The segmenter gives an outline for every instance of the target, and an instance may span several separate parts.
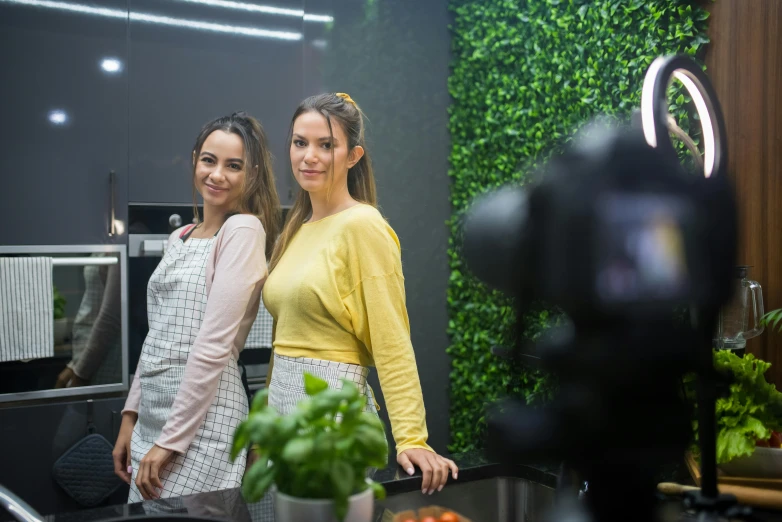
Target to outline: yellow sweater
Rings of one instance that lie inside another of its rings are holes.
[[[266,281],[263,291],[263,301],[275,322],[274,352],[291,357],[303,357],[376,367],[391,422],[397,453],[413,448],[431,449],[427,444],[428,437],[423,399],[409,328],[401,261],[401,249],[397,235],[377,210],[369,205],[359,204],[331,216],[303,225],[290,242],[284,254]]]

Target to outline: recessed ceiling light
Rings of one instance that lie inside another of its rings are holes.
[[[101,62],[101,69],[106,72],[112,74],[116,73],[121,72],[122,68],[122,63],[119,59],[113,58],[104,58]]]
[[[68,121],[68,116],[66,112],[60,109],[56,109],[49,112],[48,117],[49,121],[55,125],[60,126],[65,125]]]

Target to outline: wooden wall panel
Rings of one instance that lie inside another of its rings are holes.
[[[711,12],[709,33],[711,40],[706,56],[707,72],[713,82],[726,119],[730,173],[735,181],[739,210],[740,228],[739,263],[753,265],[749,276],[759,282],[763,289],[765,310],[782,308],[782,31],[782,0],[716,0],[708,6]],[[748,350],[773,364],[768,377],[782,390],[782,335],[767,330],[760,337],[748,341]]]

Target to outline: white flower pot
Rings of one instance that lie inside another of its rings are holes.
[[[309,499],[294,497],[275,491],[274,498],[275,522],[338,522],[334,512],[334,504],[332,500]],[[374,495],[371,488],[349,498],[349,510],[343,522],[372,522],[374,502]]]

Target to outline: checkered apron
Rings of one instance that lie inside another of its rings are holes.
[[[294,410],[299,401],[308,397],[306,393],[303,376],[305,372],[325,380],[330,388],[342,389],[342,378],[352,381],[367,398],[365,411],[377,414],[371,388],[367,383],[369,369],[363,366],[309,358],[295,358],[279,355],[275,353],[271,379],[269,385],[268,404],[281,414],[289,414]]]
[[[269,385],[268,404],[281,414],[285,415],[291,413],[299,402],[307,397],[303,376],[305,372],[322,379],[327,382],[329,388],[342,389],[341,378],[354,382],[367,399],[364,411],[378,415],[372,390],[367,382],[368,368],[358,365],[308,358],[294,358],[275,354],[271,378]],[[372,477],[378,469],[369,467],[366,471],[367,477]]]
[[[215,238],[188,238],[183,241],[180,237],[168,250],[149,280],[147,296],[149,331],[143,347],[137,371],[140,382],[141,396],[138,417],[131,439],[131,454],[133,473],[129,498],[130,503],[143,501],[135,483],[140,461],[152,447],[159,436],[168,418],[176,395],[181,385],[188,356],[201,326],[207,298],[205,282],[206,264]],[[246,463],[246,453],[242,452],[233,463],[229,460],[234,430],[248,414],[248,403],[236,359],[232,356],[222,373],[216,395],[203,422],[185,455],[176,454],[160,473],[163,488],[161,499],[205,492],[223,490],[240,486]]]

